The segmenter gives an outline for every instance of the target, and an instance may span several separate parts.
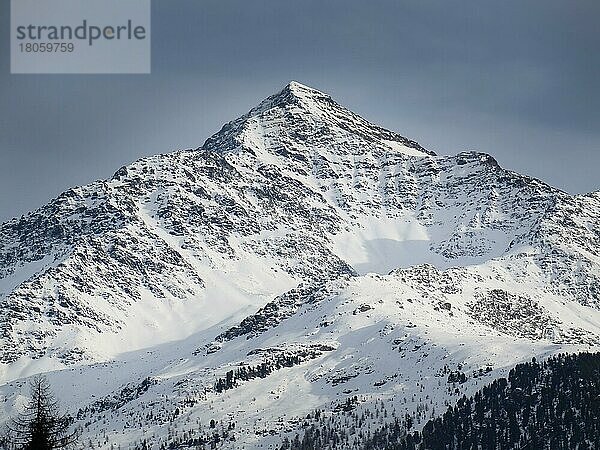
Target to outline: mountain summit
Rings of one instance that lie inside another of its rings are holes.
[[[264,435],[284,435],[316,408],[336,415],[350,396],[366,403],[384,400],[413,412],[425,407],[420,392],[431,392],[428,407],[440,408],[524,360],[571,349],[596,348],[600,345],[600,197],[596,194],[572,196],[535,179],[501,168],[491,155],[471,151],[442,157],[409,139],[371,123],[336,103],[330,96],[294,81],[243,116],[226,124],[200,148],[144,158],[120,169],[109,179],[70,189],[38,210],[0,225],[0,375],[5,383],[44,371],[74,399],[71,408],[89,436],[110,435],[108,442],[127,445],[153,434],[153,444],[168,446],[176,441],[168,426],[237,419],[237,442],[249,449]],[[0,387],[8,411],[19,403],[20,383]],[[445,381],[449,372],[462,373],[460,386],[450,389]],[[141,429],[127,427],[131,417],[144,424]],[[269,411],[258,421],[255,410]]]
[[[413,156],[436,155],[432,152],[426,150],[417,143],[397,134],[372,124],[354,113],[337,104],[329,95],[295,82],[291,82],[281,91],[265,100],[247,114],[225,125],[220,132],[207,140],[202,148],[220,152],[242,148],[254,150],[266,147],[266,150],[287,151],[286,156],[308,160],[315,154],[322,158],[347,155],[347,150],[354,150],[356,156],[362,155],[368,150],[376,156],[381,156],[385,153],[404,153]],[[351,148],[343,148],[335,143],[348,141],[353,144]]]

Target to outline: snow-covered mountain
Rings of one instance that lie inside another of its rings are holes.
[[[573,196],[529,177],[501,168],[491,156],[473,151],[441,157],[408,139],[366,121],[317,90],[293,82],[243,116],[227,124],[199,148],[145,158],[118,170],[111,179],[71,189],[40,209],[0,226],[0,397],[4,397],[0,413],[4,420],[22,403],[24,376],[53,370],[48,377],[85,430],[84,435],[100,448],[132,448],[143,440],[155,446],[212,434],[224,424],[235,441],[219,441],[226,448],[266,448],[277,445],[316,407],[333,416],[349,397],[364,405],[384,400],[398,413],[413,412],[422,420],[521,361],[562,351],[600,348],[600,193]],[[447,375],[465,373],[458,387]],[[209,428],[211,418],[221,425]]]

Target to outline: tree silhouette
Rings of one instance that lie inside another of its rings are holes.
[[[8,439],[14,448],[21,450],[49,450],[66,448],[76,442],[77,433],[69,430],[72,421],[69,416],[61,414],[58,402],[52,394],[48,380],[43,376],[36,376],[30,382],[31,400],[26,404],[25,408],[8,426]]]

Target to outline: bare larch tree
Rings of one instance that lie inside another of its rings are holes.
[[[59,405],[51,391],[49,382],[45,376],[36,376],[30,382],[31,400],[26,404],[24,409],[8,426],[8,439],[14,448],[21,450],[50,450],[66,448],[75,443],[77,435],[75,431],[70,430],[71,420],[68,416],[60,412]]]

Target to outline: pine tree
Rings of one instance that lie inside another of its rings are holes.
[[[76,439],[76,432],[69,432],[71,420],[69,416],[61,414],[58,402],[52,394],[48,380],[43,376],[35,376],[30,383],[31,400],[26,405],[24,411],[17,416],[8,426],[9,432],[8,441],[19,450],[50,450],[66,448],[75,443]]]

